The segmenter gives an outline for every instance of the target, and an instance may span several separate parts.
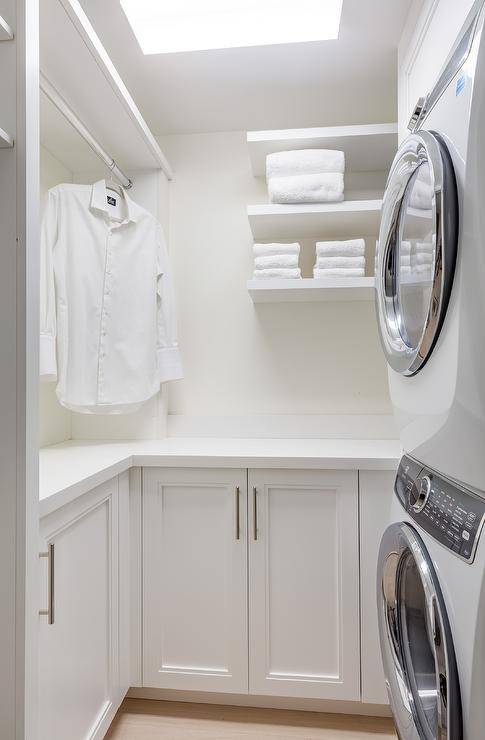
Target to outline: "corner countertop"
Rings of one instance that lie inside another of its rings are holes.
[[[121,442],[71,441],[40,449],[40,517],[45,516],[111,478],[133,467],[202,467],[311,469],[396,470],[402,452],[399,440],[339,439],[295,439],[168,438],[160,440],[132,441]]]

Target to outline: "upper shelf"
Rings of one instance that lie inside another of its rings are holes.
[[[120,167],[128,171],[147,169],[163,169],[170,180],[172,173],[169,163],[113,64],[78,0],[40,0],[40,60],[41,72]],[[43,94],[41,100],[41,143],[72,172],[81,173],[99,169],[99,160],[79,135]]]
[[[263,131],[247,132],[247,139],[253,172],[257,176],[265,176],[266,155],[274,152],[313,148],[323,148],[344,150],[346,158],[346,170],[355,172],[388,170],[396,153],[398,142],[398,123],[386,123],[376,124]]]
[[[247,285],[250,296],[254,303],[318,302],[355,301],[373,301],[375,292],[375,277],[360,277],[362,278],[304,279],[253,279],[248,281]]]
[[[248,216],[253,236],[255,240],[319,238],[358,238],[365,236],[378,235],[382,200],[361,200],[359,201],[344,201],[340,203],[326,204],[281,205],[275,204],[248,206]]]

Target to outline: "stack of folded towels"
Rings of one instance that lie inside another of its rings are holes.
[[[365,243],[364,239],[354,239],[356,240],[338,241],[331,241],[317,242],[316,247],[316,263],[314,269],[314,278],[345,277],[361,277],[365,275]]]
[[[422,275],[431,274],[434,264],[434,246],[432,242],[417,242],[413,244],[409,241],[402,241],[400,247],[400,270],[401,274],[409,274]]]
[[[299,261],[300,247],[299,243],[284,244],[276,243],[268,244],[254,244],[253,248],[254,256],[254,278],[301,278],[301,272],[298,265]]]
[[[285,204],[339,202],[344,199],[344,182],[345,160],[344,152],[335,150],[315,149],[300,150],[279,152],[269,154],[266,159],[266,174],[270,203]]]

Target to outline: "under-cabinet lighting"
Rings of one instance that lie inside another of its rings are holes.
[[[119,0],[144,54],[154,54],[306,42],[338,39],[343,0]]]

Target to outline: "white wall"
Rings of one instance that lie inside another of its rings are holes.
[[[171,136],[161,138],[161,144],[175,170],[175,178],[171,186],[170,232],[171,254],[179,311],[179,335],[185,370],[185,379],[170,385],[168,414],[200,417],[269,415],[390,414],[385,361],[378,340],[373,303],[333,303],[253,305],[246,290],[246,281],[252,273],[251,236],[246,215],[246,204],[267,201],[264,181],[253,177],[250,168],[244,132]],[[311,274],[314,244],[305,241],[303,260],[306,276]]]
[[[407,125],[412,111],[419,97],[424,96],[431,90],[439,75],[440,71],[475,0],[421,0],[414,0],[404,29],[399,47],[398,60],[399,73],[398,86],[399,112],[399,128],[401,141],[407,134]]]
[[[60,405],[55,394],[55,383],[40,382],[39,417],[40,421],[39,438],[39,443],[41,447],[61,442],[71,438],[71,413]],[[63,182],[73,182],[72,172],[68,169],[48,151],[41,145],[40,158],[40,187],[41,203],[44,204],[46,195],[49,189]]]

